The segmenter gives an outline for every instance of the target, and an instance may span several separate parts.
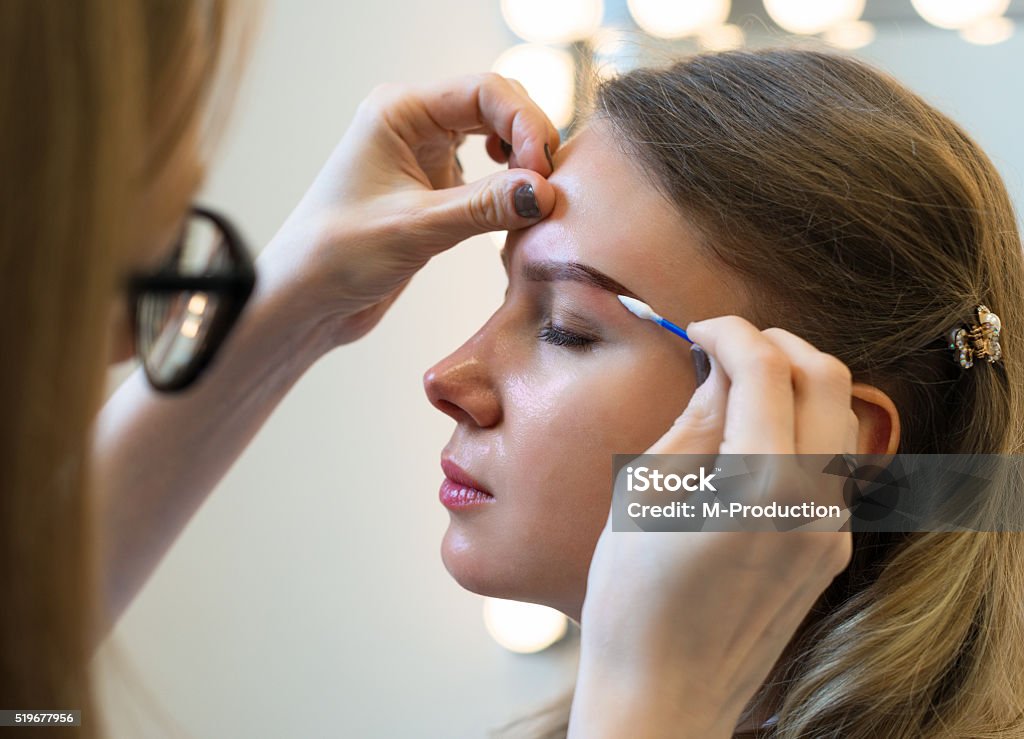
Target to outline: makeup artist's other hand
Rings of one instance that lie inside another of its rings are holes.
[[[574,702],[572,736],[611,737],[699,736],[704,738],[731,737],[744,709],[819,596],[848,563],[853,549],[850,532],[793,531],[650,533],[612,531],[610,517],[593,556],[583,610],[580,680]],[[718,453],[779,454],[857,453],[857,418],[851,409],[851,374],[844,364],[787,331],[775,328],[762,331],[741,317],[726,316],[689,324],[686,332],[712,359],[710,374],[671,429],[647,452],[653,454],[707,454],[712,461]],[[781,501],[791,494],[792,486],[782,482],[766,495]],[[837,499],[816,502],[842,504],[840,484],[828,489]],[[593,724],[595,715],[617,724]]]
[[[271,289],[285,289],[291,306],[300,305],[303,317],[326,329],[333,344],[355,340],[373,327],[412,277],[430,258],[469,237],[483,232],[523,228],[539,221],[552,211],[556,194],[546,178],[552,173],[551,155],[559,145],[558,131],[517,81],[484,73],[421,87],[382,85],[360,104],[352,124],[293,213],[260,258],[261,281]],[[511,168],[465,185],[455,151],[469,133],[485,135],[487,152],[499,163],[508,162]],[[504,150],[501,142],[510,142],[511,154]]]

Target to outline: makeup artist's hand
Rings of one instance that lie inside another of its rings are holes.
[[[471,236],[490,231],[516,229],[537,223],[554,208],[555,193],[546,178],[552,171],[551,155],[559,145],[558,131],[517,81],[486,73],[422,87],[387,85],[377,87],[357,109],[354,121],[293,213],[259,258],[262,288],[290,290],[288,303],[327,331],[334,345],[352,341],[373,327],[411,278],[432,256]],[[484,134],[489,156],[511,168],[465,185],[455,151],[468,134]]]
[[[794,531],[652,533],[612,531],[610,517],[593,556],[582,614],[581,664],[570,737],[731,737],[745,707],[820,594],[849,563],[853,543],[850,532]],[[686,332],[711,358],[710,374],[671,429],[647,452],[653,454],[707,454],[712,461],[718,453],[811,454],[857,453],[858,422],[851,408],[851,374],[844,364],[783,329],[762,330],[734,315],[689,324]],[[782,501],[792,488],[780,481],[766,495]],[[816,502],[843,504],[840,484],[823,492],[836,497]],[[799,481],[800,469],[789,469],[780,479]]]

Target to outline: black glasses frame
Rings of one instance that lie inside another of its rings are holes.
[[[223,216],[204,207],[192,206],[189,218],[199,217],[208,221],[220,232],[232,263],[229,272],[204,275],[186,275],[179,272],[172,257],[167,264],[155,272],[134,274],[128,277],[126,288],[136,351],[151,387],[162,392],[178,392],[190,386],[209,365],[238,319],[256,284],[255,266],[243,239],[235,227]],[[187,366],[170,381],[163,381],[154,376],[140,348],[140,328],[139,323],[140,303],[146,297],[153,294],[202,291],[218,297],[218,308],[198,350]],[[176,257],[188,232],[186,225],[172,254]]]

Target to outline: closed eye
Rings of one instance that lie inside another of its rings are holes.
[[[562,346],[579,350],[584,350],[591,349],[598,340],[594,337],[586,336],[564,329],[549,322],[542,327],[538,333],[538,338],[548,343],[558,346]]]

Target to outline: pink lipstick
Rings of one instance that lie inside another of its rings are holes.
[[[494,497],[460,467],[449,459],[442,458],[441,465],[446,479],[440,484],[439,497],[441,503],[450,510],[464,509],[470,507],[493,502]]]

